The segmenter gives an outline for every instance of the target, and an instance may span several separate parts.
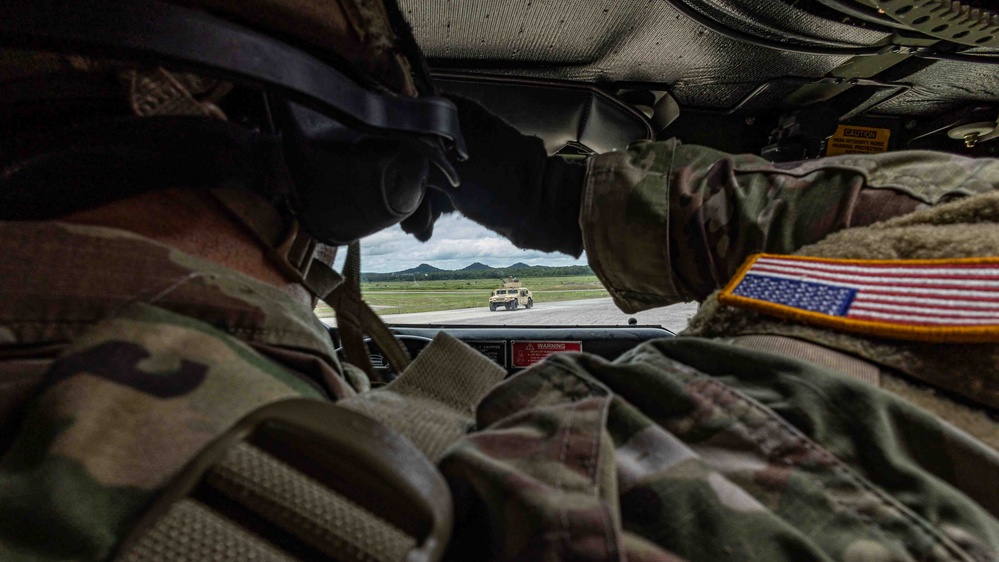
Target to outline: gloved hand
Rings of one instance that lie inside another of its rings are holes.
[[[470,157],[466,162],[454,163],[462,184],[457,188],[448,187],[429,190],[419,211],[402,223],[403,230],[422,240],[430,239],[434,222],[440,215],[456,209],[476,222],[510,239],[517,247],[551,252],[557,251],[578,257],[583,250],[582,235],[578,222],[586,165],[567,161],[560,157],[549,157],[541,139],[523,134],[475,101],[453,96],[452,101],[457,105],[459,118]]]

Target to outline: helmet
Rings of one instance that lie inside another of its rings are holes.
[[[58,80],[90,76],[82,104],[86,118],[65,120],[21,119],[0,147],[0,220],[48,218],[144,190],[172,184],[252,192],[278,207],[318,243],[341,246],[404,219],[415,211],[425,195],[431,166],[443,170],[452,183],[458,182],[448,163],[448,156],[465,157],[454,104],[434,94],[421,54],[394,0],[73,0],[40,0],[0,4],[0,53],[0,80],[19,87],[4,87],[0,105],[24,107],[77,91]],[[98,111],[96,89],[119,91],[123,84],[132,115],[125,119]],[[256,230],[267,221],[253,216],[255,205],[229,205]],[[289,245],[273,228],[260,236],[272,246]],[[47,88],[23,87],[43,72]]]

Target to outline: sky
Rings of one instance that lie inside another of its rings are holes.
[[[475,262],[480,262],[493,267],[505,267],[521,261],[529,265],[563,266],[576,265],[586,265],[585,255],[578,260],[563,254],[518,249],[507,240],[456,213],[440,217],[435,225],[433,238],[425,243],[421,243],[397,226],[377,233],[362,240],[361,247],[361,270],[366,273],[380,273],[401,271],[425,263],[441,269],[457,270]]]

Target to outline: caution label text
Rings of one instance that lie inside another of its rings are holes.
[[[852,154],[873,154],[887,152],[890,133],[890,129],[871,128],[840,125],[835,133],[828,141],[826,156],[834,156]]]

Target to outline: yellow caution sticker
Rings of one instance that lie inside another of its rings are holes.
[[[826,156],[833,156],[853,154],[874,154],[887,152],[891,129],[839,125],[836,132],[828,141]]]

